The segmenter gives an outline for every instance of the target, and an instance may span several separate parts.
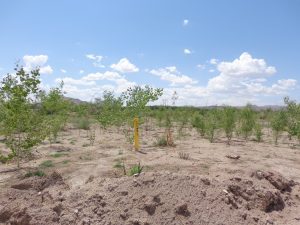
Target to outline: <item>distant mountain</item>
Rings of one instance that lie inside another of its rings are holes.
[[[89,102],[86,101],[82,101],[82,100],[69,97],[64,96],[65,100],[67,100],[75,104],[84,104]]]
[[[271,110],[275,111],[280,110],[285,108],[285,106],[273,105],[265,105],[263,106],[251,105],[251,108],[256,111],[263,110],[271,109]],[[222,108],[226,106],[214,105],[210,105],[212,106],[201,106],[197,108],[205,108],[209,109],[216,108]],[[244,106],[234,106],[232,107],[240,109],[246,107]]]
[[[280,110],[285,108],[285,106],[273,105],[265,105],[263,106],[251,105],[251,108],[256,111],[263,110],[271,109],[271,110],[275,111]],[[208,109],[219,108],[223,108],[228,105],[212,105],[208,106],[170,106],[175,108],[179,107],[188,107],[197,108]],[[64,96],[65,99],[75,104],[82,104],[91,103],[89,102],[78,99]],[[246,107],[244,106],[234,106],[232,107],[240,109]],[[161,105],[153,105],[150,107],[161,107]]]

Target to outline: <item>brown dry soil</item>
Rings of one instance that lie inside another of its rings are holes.
[[[0,224],[22,225],[31,224],[41,225],[46,224],[145,224],[212,224],[217,225],[254,224],[269,225],[267,224],[293,225],[300,224],[300,150],[296,142],[292,145],[283,134],[280,140],[280,144],[275,147],[268,136],[264,136],[264,142],[258,143],[251,141],[233,140],[231,145],[226,145],[224,137],[212,144],[200,137],[193,130],[185,129],[185,136],[175,134],[176,147],[165,148],[152,145],[157,138],[163,134],[163,130],[155,129],[142,133],[141,152],[134,152],[121,132],[113,129],[104,132],[97,129],[94,146],[88,146],[88,138],[84,131],[70,129],[62,133],[60,142],[51,146],[46,142],[34,150],[34,159],[22,164],[23,169],[15,170],[15,164],[0,165]],[[26,172],[38,167],[44,160],[52,160],[52,166],[43,168],[48,176],[23,178]],[[144,166],[144,172],[138,176],[123,176],[123,168],[118,168],[119,162],[124,162],[126,169],[139,162]],[[184,160],[179,157],[179,151],[188,154],[190,159]],[[235,160],[226,156],[241,156]],[[0,147],[6,151],[2,144]]]

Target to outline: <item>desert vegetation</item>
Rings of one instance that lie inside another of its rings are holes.
[[[262,161],[287,160],[289,166],[299,162],[298,152],[300,148],[300,104],[287,97],[283,99],[284,106],[273,109],[271,108],[263,109],[250,104],[243,107],[224,106],[204,107],[178,107],[174,105],[178,96],[172,96],[173,105],[156,105],[157,101],[163,94],[163,90],[147,86],[134,86],[118,95],[110,91],[105,91],[101,97],[91,102],[76,103],[65,97],[63,90],[64,83],[47,91],[41,90],[39,68],[26,72],[23,67],[17,66],[14,74],[7,74],[1,82],[0,101],[0,148],[1,174],[9,173],[7,180],[4,176],[0,181],[9,183],[20,179],[35,179],[57,185],[63,189],[66,181],[72,187],[90,185],[96,177],[122,178],[130,190],[145,184],[147,189],[156,179],[169,180],[166,184],[157,187],[158,189],[167,186],[171,189],[177,186],[189,184],[183,187],[190,192],[193,180],[200,181],[192,176],[186,181],[189,176],[179,177],[187,183],[177,183],[174,187],[170,184],[178,180],[170,175],[160,175],[164,172],[196,174],[206,175],[233,174],[237,176],[246,176],[244,169],[250,167],[259,162],[259,168],[267,169],[273,166]],[[226,196],[219,201],[231,208],[239,209],[244,203],[238,202],[240,192],[236,191],[235,186],[242,187],[238,181],[243,179],[232,180],[219,190]],[[272,193],[273,200],[260,207],[265,213],[283,207],[277,193]],[[139,118],[139,136],[141,148],[137,152],[133,147],[133,118]],[[174,213],[184,217],[190,216],[187,206],[180,202]],[[150,216],[156,212],[151,208],[160,206],[158,197],[154,197],[155,204],[145,205],[146,211]],[[266,194],[260,188],[256,197],[258,202],[266,201],[259,199]],[[200,187],[210,185],[210,179],[201,179]],[[110,193],[115,187],[101,181]],[[261,176],[267,179],[274,175],[259,173],[254,176]],[[293,151],[295,158],[285,156],[285,151]],[[245,181],[241,181],[252,190],[256,189]],[[121,196],[127,196],[127,191],[121,190]],[[257,201],[248,196],[246,201]],[[33,187],[31,183],[20,187]],[[65,182],[57,170],[65,176]],[[154,171],[154,175],[145,175]],[[183,193],[175,188],[179,195]],[[300,179],[296,174],[294,179]],[[289,189],[292,183],[287,183]],[[55,179],[50,182],[46,179]]]
[[[9,74],[1,81],[0,104],[1,110],[0,114],[1,134],[4,144],[11,150],[7,155],[1,152],[0,158],[3,163],[16,160],[19,168],[21,159],[30,158],[31,149],[48,139],[50,144],[58,141],[60,133],[71,124],[80,131],[84,129],[89,140],[89,145],[94,145],[95,137],[95,130],[97,126],[105,132],[108,128],[113,127],[122,131],[128,143],[133,142],[132,121],[136,116],[140,119],[141,129],[145,129],[140,138],[142,139],[148,128],[157,126],[165,128],[164,134],[158,137],[155,144],[159,146],[175,146],[176,139],[185,135],[194,128],[201,138],[207,139],[212,143],[225,137],[229,146],[233,138],[248,141],[255,141],[262,142],[265,136],[271,134],[274,144],[277,145],[280,137],[286,135],[292,145],[294,138],[300,142],[300,105],[287,97],[283,99],[285,106],[275,110],[269,109],[256,109],[249,104],[244,107],[238,108],[223,106],[207,108],[164,106],[149,106],[149,103],[157,101],[164,91],[147,86],[143,87],[137,86],[130,88],[118,96],[109,91],[104,92],[102,97],[90,103],[75,104],[65,98],[62,90],[63,82],[59,87],[50,89],[47,93],[39,88],[40,79],[38,68],[27,73],[22,67],[16,66],[14,75]],[[178,135],[172,135],[176,131]]]

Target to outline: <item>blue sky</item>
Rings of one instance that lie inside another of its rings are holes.
[[[299,101],[300,53],[300,2],[296,0],[254,0],[250,1],[230,0],[185,1],[181,0],[128,0],[86,1],[53,0],[49,1],[31,0],[24,1],[4,0],[0,2],[0,71],[1,75],[11,72],[16,61],[20,59],[27,70],[37,66],[41,67],[43,87],[47,89],[56,85],[60,80],[64,80],[66,95],[89,101],[95,97],[99,97],[106,88],[119,94],[131,85],[148,85],[164,88],[164,95],[158,104],[165,100],[171,102],[171,97],[175,90],[178,95],[177,105],[209,105],[216,104],[243,105],[249,102],[259,105],[282,104],[282,97],[288,95]]]

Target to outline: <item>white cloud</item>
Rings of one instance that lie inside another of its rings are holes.
[[[277,72],[276,71],[275,67],[271,66],[267,66],[267,65],[264,59],[254,59],[249,53],[245,52],[243,53],[242,53],[238,59],[236,59],[232,62],[222,62],[218,64],[218,70],[222,73],[220,74],[225,74],[228,76],[243,77],[247,76],[248,77],[255,77],[268,76],[273,74]]]
[[[210,64],[215,65],[218,63],[218,60],[214,58],[213,58],[211,59],[210,60]]]
[[[70,85],[87,86],[92,86],[97,84],[93,81],[91,81],[80,79],[75,79],[71,77],[65,77],[63,78],[58,78],[54,81],[57,83],[61,83],[59,82],[63,81],[65,85]]]
[[[175,66],[172,66],[163,68],[156,69],[158,70],[153,69],[149,71],[150,74],[158,76],[162,80],[163,80],[167,81],[171,83],[170,85],[172,86],[183,85],[189,85],[196,84],[197,82],[188,76],[184,75],[179,72]]]
[[[63,73],[67,73],[68,72],[64,69],[59,70]]]
[[[186,49],[183,50],[184,54],[191,54],[192,52],[192,51],[186,48]]]
[[[65,91],[67,96],[81,99],[82,100],[90,101],[97,97],[99,97],[102,95],[103,91],[108,90],[112,91],[117,94],[120,94],[128,88],[137,84],[136,83],[129,81],[123,76],[116,72],[111,71],[107,71],[103,73],[98,72],[89,74],[78,79],[76,79],[69,77],[59,78],[55,80],[59,84],[62,80],[64,83],[63,91]]]
[[[270,95],[278,95],[286,93],[290,89],[296,88],[297,81],[292,79],[283,80],[279,80],[274,85],[268,86],[264,84],[267,80],[266,78],[276,73],[276,68],[272,66],[268,66],[264,59],[257,59],[253,58],[248,52],[243,52],[239,58],[234,60],[231,62],[220,62],[217,67],[220,73],[219,75],[210,79],[207,86],[208,90],[212,93],[226,93],[235,96],[253,96],[257,94]]]
[[[193,85],[186,85],[182,87],[169,87],[164,89],[164,96],[160,99],[171,99],[172,92],[177,91],[179,98],[176,105],[220,105],[224,104],[231,105],[244,105],[250,102],[257,105],[278,104],[282,103],[282,97],[288,94],[293,89],[297,88],[297,80],[293,79],[280,79],[273,84],[268,81],[268,78],[276,73],[276,68],[267,64],[264,59],[258,59],[254,58],[248,53],[242,53],[240,57],[230,62],[217,62],[217,67],[220,74],[208,80],[208,84],[203,86]],[[161,76],[176,71],[175,67],[169,67],[169,69],[155,71],[157,76],[159,73]],[[153,70],[151,71],[153,75]]]
[[[33,69],[38,67],[40,69],[40,73],[43,74],[51,74],[53,71],[53,69],[48,65],[45,66],[48,60],[48,56],[46,55],[38,55],[34,56],[30,55],[26,55],[22,57],[25,65],[24,68],[27,71],[29,71]]]
[[[96,67],[105,68],[105,67],[102,63],[102,61],[104,57],[100,55],[88,54],[86,54],[86,58],[87,58],[93,61],[93,65]]]
[[[23,58],[23,60],[25,64],[25,66],[31,66],[33,67],[45,65],[48,60],[48,56],[46,55],[39,55],[35,56],[29,55],[25,55]]]
[[[196,67],[200,69],[205,69],[206,67],[206,66],[202,64],[198,64]]]
[[[138,72],[139,70],[139,68],[133,64],[126,58],[122,58],[117,64],[113,64],[112,63],[111,68],[118,71],[122,73],[127,73]]]
[[[96,73],[91,73],[81,79],[83,80],[87,80],[91,81],[102,80],[114,80],[114,81],[118,79],[122,78],[121,75],[116,72],[107,71],[103,73],[98,72]]]
[[[184,25],[182,26],[187,26],[189,24],[189,20],[188,19],[184,19],[182,24]]]
[[[52,74],[53,72],[53,68],[52,70],[51,66],[47,65],[48,66],[40,67],[40,74]]]
[[[244,52],[237,58],[230,61],[216,61],[213,67],[209,64],[196,66],[200,69],[213,69],[219,74],[211,76],[207,83],[199,85],[197,80],[178,71],[175,66],[146,70],[145,71],[169,83],[164,89],[164,94],[156,104],[161,104],[163,99],[168,99],[170,104],[172,95],[176,90],[179,97],[175,104],[180,105],[213,105],[217,104],[238,105],[244,105],[249,102],[258,105],[275,104],[282,103],[282,97],[291,93],[291,90],[298,88],[297,80],[285,78],[278,78],[277,81],[271,82],[269,78],[275,75],[276,71],[275,67],[267,64],[265,60],[253,57],[248,53]],[[128,80],[119,70],[123,71],[133,71],[127,67],[120,69],[120,62],[113,66],[115,71],[98,72],[86,74],[77,79],[69,77],[64,77],[56,81],[64,80],[65,84],[64,89],[68,96],[90,101],[96,97],[100,97],[105,89],[113,91],[118,94],[137,83]],[[201,82],[204,82],[204,78],[201,78]],[[161,87],[166,86],[162,84]]]
[[[79,73],[82,74],[84,73],[84,70],[80,70]]]
[[[210,69],[209,72],[212,73],[216,71],[214,69]]]

